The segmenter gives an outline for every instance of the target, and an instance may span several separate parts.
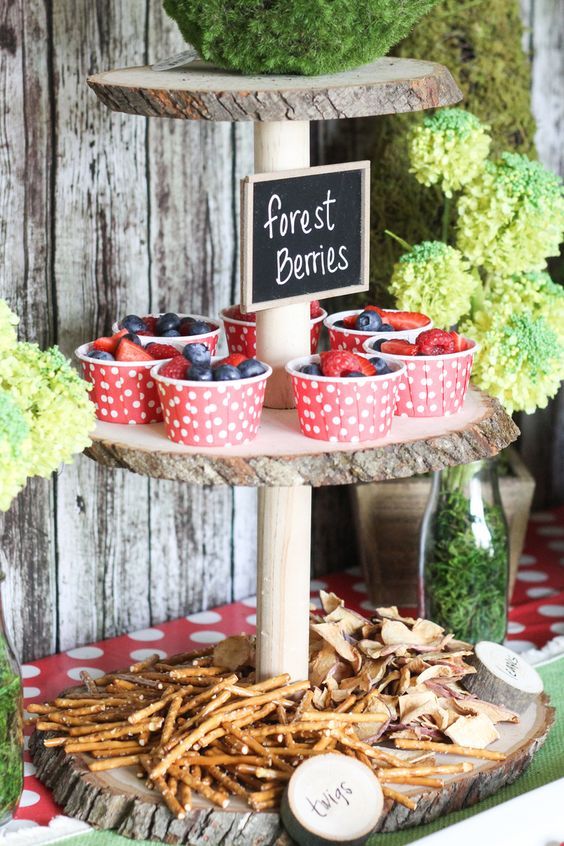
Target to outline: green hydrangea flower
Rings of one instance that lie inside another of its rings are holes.
[[[421,124],[414,129],[409,140],[409,148],[410,170],[421,184],[428,186],[438,184],[447,197],[451,197],[454,191],[459,190],[478,175],[483,169],[485,160],[489,153],[491,138],[487,131],[488,127],[480,122],[476,116],[462,109],[441,109],[431,116],[426,116]]]
[[[503,275],[541,270],[545,267],[547,256],[559,255],[559,247],[564,234],[564,191],[562,180],[539,163],[519,154],[503,153],[497,162],[487,162],[482,173],[466,187],[458,202],[457,246],[475,264],[492,273]]]
[[[13,498],[23,486],[27,477],[27,458],[31,444],[29,436],[29,427],[22,412],[6,391],[0,390],[0,466],[2,470],[0,477],[0,510],[7,510]]]
[[[390,291],[394,295],[399,310],[419,311],[429,316],[437,327],[447,328],[454,324],[470,310],[471,298],[479,283],[479,279],[470,269],[470,264],[458,250],[438,241],[425,241],[415,246],[401,257],[394,267],[390,284]]]
[[[10,349],[17,343],[17,337],[15,328],[19,322],[19,318],[11,311],[6,301],[0,299],[0,353]]]
[[[491,303],[486,301],[477,313],[460,327],[461,332],[477,341],[482,346],[473,365],[472,380],[477,386],[500,400],[508,412],[521,411],[531,413],[537,408],[545,407],[549,399],[556,394],[564,375],[564,348],[557,335],[543,316],[536,316],[525,307],[508,314],[502,314],[493,308]]]
[[[503,319],[508,319],[514,312],[522,310],[524,306],[536,317],[543,317],[559,338],[560,342],[564,345],[564,287],[553,282],[548,273],[540,271],[521,274],[515,274],[510,277],[490,277],[487,284],[487,307],[493,309]]]

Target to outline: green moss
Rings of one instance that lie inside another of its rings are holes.
[[[21,680],[13,668],[5,641],[0,636],[0,822],[16,809],[23,785],[23,751],[22,696]]]
[[[392,52],[399,56],[432,60],[444,64],[449,68],[464,94],[463,107],[491,126],[493,155],[507,149],[534,156],[534,138],[535,126],[530,109],[530,71],[528,59],[521,47],[522,30],[518,0],[445,0]],[[443,198],[438,188],[421,186],[409,171],[407,134],[410,128],[427,117],[428,112],[379,118],[374,124],[371,158],[373,162],[372,193],[372,229],[371,294],[365,300],[391,303],[387,289],[393,265],[401,254],[401,248],[383,233],[388,228],[410,243],[441,238]]]
[[[197,49],[203,58],[219,66],[248,73],[296,73],[310,75],[336,72],[361,65],[386,54],[392,46],[406,36],[419,18],[430,10],[438,0],[164,0],[165,11],[176,21],[185,39]]]

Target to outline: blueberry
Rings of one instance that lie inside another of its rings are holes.
[[[238,366],[240,377],[245,378],[249,378],[260,375],[266,372],[266,367],[259,361],[255,359],[247,359]]]
[[[178,330],[174,329],[170,329],[168,330],[160,333],[160,337],[178,337],[180,336],[180,332]]]
[[[382,344],[384,343],[386,339],[379,339],[371,343],[371,348],[375,351],[380,351],[381,349]]]
[[[307,374],[315,376],[323,376],[320,366],[314,363],[306,365],[301,368],[301,372]]]
[[[188,370],[186,377],[186,379],[193,381],[213,381],[213,374],[211,368],[203,365],[193,364]]]
[[[94,349],[87,353],[87,356],[90,358],[107,361],[111,361],[115,360],[113,355],[106,351]]]
[[[188,316],[183,318],[180,322],[179,329],[181,335],[184,336],[189,335],[189,328],[196,320],[192,317]]]
[[[346,328],[346,325],[343,320],[338,320],[332,324],[333,327],[338,328]]]
[[[358,315],[355,322],[355,329],[368,332],[379,331],[382,324],[382,320],[377,312],[371,310],[367,310]]]
[[[391,372],[386,362],[382,359],[378,357],[374,357],[369,360],[375,368],[378,375],[382,375]]]
[[[231,365],[221,365],[213,371],[214,381],[228,381],[241,379],[241,374],[238,369],[238,368]]]
[[[170,335],[165,334],[170,330],[177,330],[180,324],[180,319],[176,313],[164,313],[157,320],[155,333],[160,336],[165,336],[170,337]],[[180,333],[177,331],[177,335]]]
[[[183,350],[183,354],[186,359],[193,364],[208,366],[209,367],[211,363],[211,355],[209,350],[205,344],[199,343],[195,343],[193,344],[187,344]]]
[[[362,372],[358,371],[351,371],[344,374],[344,378],[361,377],[365,376]]]
[[[147,331],[147,326],[144,322],[139,316],[135,315],[127,315],[121,323],[119,328],[125,328],[130,332],[134,333],[142,331]]]
[[[204,334],[209,333],[212,329],[209,324],[203,321],[194,320],[192,323],[187,325],[186,330],[186,335],[192,336]]]
[[[139,346],[143,346],[142,345],[140,338],[134,332],[130,332],[122,337],[123,340],[127,340]]]
[[[385,332],[391,332],[395,331],[391,325],[387,323],[381,323],[380,327],[378,331]]]

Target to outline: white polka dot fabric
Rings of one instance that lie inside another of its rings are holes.
[[[227,315],[224,310],[222,316],[229,353],[240,353],[250,358],[256,357],[256,323],[249,321],[234,320]],[[326,313],[324,310],[320,316],[311,320],[310,325],[310,353],[315,354],[317,350],[323,322]]]

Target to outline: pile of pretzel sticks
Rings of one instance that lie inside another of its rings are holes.
[[[255,683],[253,673],[235,673],[213,664],[213,647],[193,653],[186,653],[162,659],[158,655],[95,680],[83,672],[83,687],[73,689],[50,703],[28,706],[37,730],[50,733],[44,740],[45,746],[62,746],[66,753],[85,753],[90,771],[102,771],[136,764],[140,778],[145,778],[149,787],[159,791],[171,812],[181,820],[191,808],[193,793],[224,809],[233,797],[238,797],[255,811],[275,809],[295,768],[306,758],[332,751],[357,758],[375,772],[387,797],[413,810],[417,804],[408,796],[394,789],[397,784],[441,788],[444,775],[470,771],[474,766],[468,761],[436,765],[434,752],[449,752],[473,757],[500,760],[505,756],[491,751],[423,741],[403,741],[403,753],[374,746],[360,740],[355,729],[363,723],[376,723],[384,717],[369,710],[374,694],[351,695],[331,710],[320,710],[314,706],[310,681],[291,682],[286,674]]]

